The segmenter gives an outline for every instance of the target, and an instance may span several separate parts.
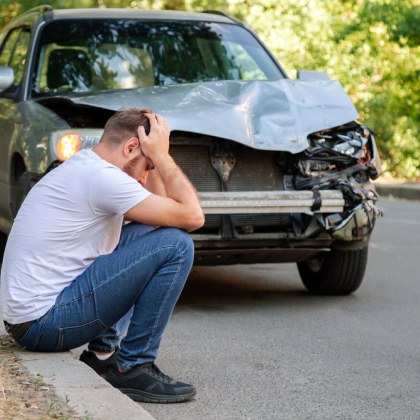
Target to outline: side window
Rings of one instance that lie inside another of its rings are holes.
[[[10,60],[12,56],[17,40],[21,31],[21,29],[14,29],[16,30],[12,30],[3,46],[0,57],[0,66],[9,66]]]
[[[13,68],[15,77],[15,85],[19,85],[23,78],[24,70],[30,37],[30,30],[22,30],[17,41],[9,66]]]
[[[30,31],[26,29],[14,29],[9,35],[2,49],[0,57],[0,66],[8,66],[13,69],[15,78],[13,86],[7,91],[11,92],[15,92],[22,81],[30,37]]]

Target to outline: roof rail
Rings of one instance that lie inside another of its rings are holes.
[[[42,13],[47,12],[51,12],[53,11],[53,7],[50,5],[40,5],[42,6],[37,6],[26,11],[22,13],[25,14],[34,12],[38,12]]]
[[[202,13],[206,13],[220,15],[228,18],[232,20],[236,23],[242,26],[245,26],[244,22],[243,22],[237,18],[234,17],[222,11],[216,10],[203,10]]]

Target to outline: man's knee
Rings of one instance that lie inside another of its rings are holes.
[[[192,262],[194,255],[194,243],[190,235],[186,232],[177,228],[163,228],[158,230],[160,230],[162,234],[166,236],[165,240],[168,240],[168,244],[170,243],[174,245],[180,252],[184,256]]]
[[[164,228],[165,231],[169,231],[170,234],[175,240],[186,252],[190,252],[193,253],[194,251],[194,244],[190,234],[183,230],[176,228]]]

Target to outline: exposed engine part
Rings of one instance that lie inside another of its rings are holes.
[[[296,190],[304,190],[316,188],[319,189],[333,189],[341,185],[347,185],[351,176],[357,173],[366,171],[369,169],[365,166],[361,165],[354,165],[340,171],[329,171],[320,176],[314,178],[299,176],[295,176],[293,183]]]
[[[369,140],[357,131],[348,131],[350,132],[339,133],[335,133],[331,135],[325,135],[315,134],[311,141],[314,146],[310,151],[310,155],[314,154],[321,158],[325,158],[322,153],[328,154],[333,152],[356,159],[362,158],[366,152],[365,146]]]
[[[236,162],[236,157],[234,153],[234,146],[232,142],[227,143],[217,142],[210,148],[210,160],[213,167],[218,175],[221,187],[221,191],[229,191],[229,179]],[[223,239],[232,239],[238,236],[238,234],[235,228],[230,215],[224,214],[221,216],[220,229],[220,233]]]
[[[226,143],[216,142],[211,148],[210,152],[211,156],[210,157],[211,163],[215,170],[218,175],[221,185],[223,191],[228,191],[228,183],[230,176],[231,172],[235,166],[236,160],[233,148],[233,143]]]
[[[306,176],[311,177],[315,177],[319,176],[332,169],[334,169],[334,165],[328,162],[313,160],[307,159],[309,160],[300,159],[298,162],[298,166],[301,173]]]
[[[365,153],[365,149],[364,148],[368,140],[364,137],[362,137],[359,133],[355,132],[350,132],[349,135],[344,135],[338,134],[337,137],[342,141],[336,144],[333,148],[333,150],[339,153],[359,159],[362,158]]]
[[[351,165],[366,165],[369,171],[369,175],[373,180],[378,176],[378,172],[374,165],[371,163],[373,155],[372,145],[374,145],[373,132],[362,125],[356,123],[352,123],[345,126],[323,132],[315,133],[310,136],[310,141],[311,147],[300,154],[299,163],[298,167],[303,176],[317,176],[321,175],[322,166],[316,165],[315,162],[327,162],[331,164],[328,170],[340,170]]]
[[[382,216],[382,212],[375,206],[378,196],[374,188],[369,182],[369,178],[376,179],[377,171],[371,163],[373,153],[370,147],[373,139],[371,131],[359,124],[353,123],[344,127],[313,134],[310,138],[311,147],[297,156],[294,164],[300,174],[288,177],[288,186],[298,190],[307,190],[318,191],[326,189],[337,189],[341,190],[346,203],[344,212],[327,215],[315,214],[313,218],[300,215],[294,215],[294,228],[296,233],[304,237],[312,237],[323,231],[328,233],[335,239],[341,241],[355,241],[364,239],[371,233],[377,217]]]

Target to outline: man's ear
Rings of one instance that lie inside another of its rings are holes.
[[[133,155],[133,152],[136,156],[138,153],[139,148],[140,150],[140,143],[138,138],[134,137],[132,137],[125,142],[123,148],[123,152],[126,157],[129,157]]]

